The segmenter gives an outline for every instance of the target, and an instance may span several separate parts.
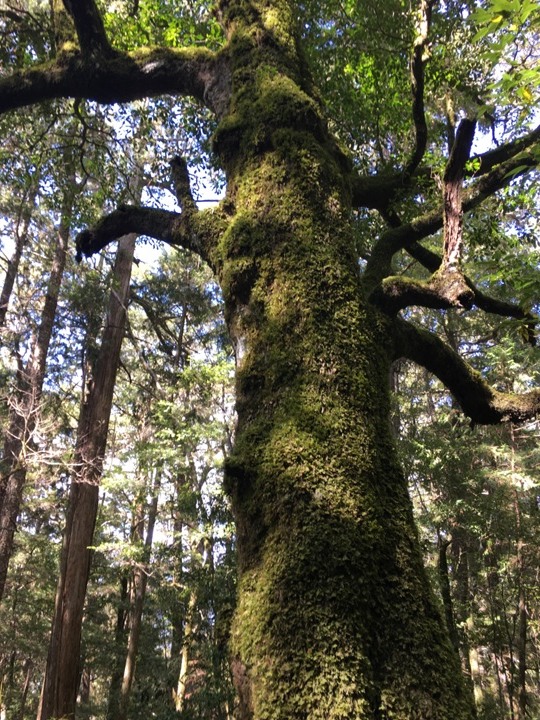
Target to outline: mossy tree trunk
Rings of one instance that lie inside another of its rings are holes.
[[[330,136],[298,50],[289,3],[246,4],[225,22],[231,33],[232,87],[230,106],[215,135],[216,148],[227,171],[231,219],[211,257],[224,293],[227,320],[237,355],[237,438],[225,472],[237,522],[241,580],[232,636],[233,673],[240,700],[239,719],[347,718],[462,719],[471,717],[471,703],[461,683],[459,665],[426,581],[406,485],[397,463],[389,426],[388,380],[392,349],[385,320],[366,304],[350,231],[351,204],[346,160]]]
[[[98,102],[123,102],[164,93],[195,96],[217,117],[213,148],[227,176],[227,196],[216,210],[198,213],[190,191],[186,160],[176,157],[170,165],[182,213],[123,205],[77,236],[78,255],[90,255],[130,231],[194,250],[212,266],[223,291],[226,319],[236,351],[238,425],[234,449],[226,466],[226,480],[236,517],[240,574],[238,604],[232,630],[231,657],[239,701],[237,718],[260,720],[471,720],[473,713],[456,655],[426,579],[406,485],[397,462],[389,425],[388,375],[391,361],[402,356],[419,363],[439,377],[475,422],[521,421],[540,412],[540,391],[515,395],[494,390],[439,338],[395,316],[410,304],[439,309],[477,307],[522,320],[530,331],[535,319],[519,307],[487,297],[462,276],[462,215],[537,163],[538,129],[479,157],[479,168],[462,197],[461,189],[476,123],[461,122],[444,174],[444,206],[402,224],[392,205],[395,192],[407,187],[412,197],[421,186],[415,174],[427,146],[423,99],[423,59],[428,39],[423,29],[415,44],[412,64],[415,146],[411,161],[392,177],[360,177],[330,133],[296,35],[297,5],[293,0],[219,0],[217,13],[227,38],[217,53],[201,47],[118,50],[111,45],[94,0],[66,4],[78,41],[64,46],[56,61],[0,79],[0,112],[56,97],[87,97]],[[360,275],[351,229],[352,210],[359,207],[379,210],[390,227],[376,240],[364,274]],[[404,249],[433,274],[428,283],[391,274],[393,255]],[[417,244],[444,227],[443,257]],[[433,3],[420,3],[427,30]]]

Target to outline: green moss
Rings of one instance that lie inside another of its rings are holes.
[[[460,685],[458,664],[447,641],[425,577],[405,482],[399,470],[389,430],[387,376],[390,359],[387,322],[366,306],[360,283],[350,226],[348,163],[328,132],[318,102],[299,80],[303,65],[294,50],[294,33],[261,2],[236,12],[230,43],[234,49],[231,111],[219,125],[214,141],[228,175],[228,199],[235,212],[213,253],[224,296],[227,320],[239,353],[237,375],[238,428],[234,450],[226,465],[227,486],[236,516],[241,577],[231,645],[246,717],[277,720],[397,719],[454,720],[470,720],[468,701]]]

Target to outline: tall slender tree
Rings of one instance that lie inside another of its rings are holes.
[[[74,172],[73,148],[69,137],[66,155],[68,178],[62,203],[59,226],[55,235],[54,252],[45,297],[43,302],[39,324],[32,339],[29,359],[25,362],[19,359],[15,390],[9,399],[8,427],[5,435],[2,461],[0,465],[0,601],[3,595],[9,563],[13,550],[13,542],[27,471],[27,456],[31,454],[34,433],[39,416],[42,390],[45,377],[47,356],[52,334],[62,279],[66,263],[69,236],[72,220],[74,200],[78,188]],[[4,290],[15,278],[11,271],[17,268],[28,231],[29,213],[24,218],[24,228],[22,234],[18,235],[13,262],[8,268]]]
[[[107,439],[116,376],[125,329],[126,313],[136,236],[132,234],[122,238],[118,246],[106,321],[97,358],[88,369],[79,419],[74,464],[63,543],[57,592],[46,668],[38,717],[42,720],[59,717],[73,717],[80,675],[80,646],[83,611],[92,553],[91,548],[98,507],[99,487]]]
[[[157,514],[161,477],[161,469],[158,464],[152,476],[153,482],[150,488],[151,498],[147,512],[145,506],[144,500],[139,498],[133,525],[132,536],[137,538],[142,546],[143,553],[132,574],[132,596],[128,624],[129,630],[122,682],[120,687],[118,708],[114,716],[120,720],[126,720],[129,715],[129,707],[141,632],[143,611],[146,594],[148,575],[150,571],[150,557]],[[146,524],[146,535],[143,531]]]
[[[225,317],[236,354],[237,433],[225,473],[236,519],[240,582],[230,646],[240,719],[347,718],[467,720],[473,716],[472,703],[461,677],[459,664],[425,574],[406,484],[398,463],[389,427],[388,370],[393,359],[404,356],[428,368],[447,385],[464,411],[477,423],[521,422],[540,410],[540,390],[531,389],[521,395],[497,390],[429,330],[407,321],[406,310],[414,304],[440,310],[477,308],[518,319],[532,342],[535,317],[516,305],[485,294],[464,273],[463,214],[537,167],[539,130],[522,126],[536,73],[527,66],[527,37],[539,23],[531,2],[513,3],[500,15],[472,16],[472,5],[421,3],[411,11],[399,2],[334,5],[283,0],[219,0],[212,19],[182,47],[181,11],[159,35],[160,47],[147,47],[153,31],[146,25],[144,46],[129,47],[129,32],[112,45],[104,17],[94,0],[64,3],[74,30],[50,62],[17,69],[0,78],[0,112],[60,97],[85,97],[102,104],[167,94],[197,99],[213,117],[212,154],[226,175],[226,197],[217,209],[199,213],[191,193],[185,159],[172,159],[173,183],[182,212],[124,204],[78,235],[79,255],[91,255],[127,232],[137,232],[196,252],[212,267],[223,292]],[[478,86],[490,79],[465,51],[474,42],[486,66],[495,59],[524,61],[522,71],[498,88],[499,100],[521,91],[523,111],[506,143],[471,158],[477,111],[487,104]],[[379,108],[397,96],[391,121],[367,135],[346,133],[353,119],[330,103],[335,122],[329,123],[317,80],[331,99],[332,87],[323,85],[339,64],[324,64],[325,50],[342,62],[344,48],[352,53],[344,67],[359,105],[359,127],[383,119]],[[426,62],[434,57],[434,78],[448,76],[445,63],[452,62],[453,109],[441,144],[442,90],[426,82]],[[429,271],[424,280],[394,274],[393,258],[404,251]],[[507,21],[520,28],[514,54],[508,46]],[[73,716],[73,690],[67,702],[55,705],[54,714]],[[421,243],[442,230],[437,253]],[[408,134],[404,111],[412,88],[412,115]],[[498,41],[491,56],[484,37],[491,32]],[[360,241],[375,229],[378,236],[368,246]],[[479,32],[474,22],[485,22],[486,33]],[[387,226],[372,220],[375,210]],[[452,115],[463,118],[455,130]]]

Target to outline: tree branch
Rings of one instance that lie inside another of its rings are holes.
[[[540,125],[528,134],[517,139],[481,154],[471,157],[471,163],[472,169],[464,174],[467,176],[478,177],[489,172],[496,166],[514,157],[540,141]]]
[[[39,102],[59,98],[84,98],[102,103],[127,102],[133,100],[165,94],[189,95],[198,99],[219,115],[224,109],[228,101],[229,72],[225,58],[204,48],[184,49],[155,48],[151,49],[141,49],[129,54],[118,54],[100,59],[101,62],[89,61],[78,52],[62,53],[54,63],[37,66],[0,79],[0,113]]]
[[[208,260],[208,255],[205,238],[198,233],[192,222],[193,218],[187,218],[182,214],[159,209],[123,205],[108,215],[104,216],[91,228],[83,231],[76,236],[76,258],[79,263],[83,256],[89,257],[99,251],[118,238],[129,233],[148,236],[174,246],[179,246],[199,254],[203,259]]]
[[[407,176],[402,172],[396,173],[382,173],[371,176],[362,176],[354,173],[351,178],[352,190],[352,206],[381,210],[387,209],[395,195],[401,191],[416,187],[418,181],[426,181],[433,177],[434,172],[430,167],[420,166],[411,175]],[[477,178],[486,174],[502,163],[510,160],[519,154],[537,144],[540,140],[540,126],[526,135],[511,142],[471,158],[471,169],[465,169],[465,177],[472,177]]]
[[[522,394],[501,392],[493,388],[454,351],[434,334],[399,319],[395,321],[395,358],[405,357],[424,367],[438,377],[454,396],[464,412],[475,422],[483,424],[494,424],[504,421],[522,422],[537,417],[540,412],[540,390],[535,390]]]
[[[412,157],[404,171],[406,176],[410,176],[416,169],[424,156],[427,144],[428,133],[424,105],[424,69],[428,54],[428,37],[434,0],[420,0],[418,31],[414,43],[410,65],[411,89],[413,98],[412,113],[415,131],[415,147]]]
[[[181,214],[152,208],[145,208],[136,206],[122,205],[116,210],[109,214],[102,217],[94,226],[79,233],[76,238],[77,263],[81,261],[83,256],[89,257],[98,252],[118,238],[130,233],[152,237],[172,245],[184,244],[180,241],[184,234]]]
[[[387,314],[392,316],[401,310],[412,305],[435,309],[465,308],[471,309],[474,299],[474,293],[460,272],[436,273],[426,282],[410,278],[398,276],[390,276],[384,279],[370,295],[369,300]]]
[[[442,261],[439,256],[417,244],[412,245],[408,252],[435,275],[429,280],[424,282],[399,276],[388,276],[371,293],[368,300],[390,316],[394,316],[401,310],[413,305],[437,309],[463,308],[468,309],[474,306],[485,312],[504,317],[508,317],[523,321],[523,329],[526,335],[526,340],[531,346],[536,346],[536,328],[540,319],[535,315],[522,309],[519,305],[494,298],[480,291],[468,277],[459,273],[442,276],[436,273]]]
[[[443,182],[443,224],[444,232],[443,257],[441,268],[443,272],[456,272],[461,264],[463,237],[462,187],[465,165],[469,157],[476,125],[475,121],[463,120],[459,125],[454,145],[444,173]]]
[[[82,53],[86,56],[96,58],[113,54],[113,50],[106,35],[102,18],[94,0],[63,0],[65,7],[73,20]]]
[[[170,162],[172,181],[176,197],[183,212],[191,214],[198,212],[191,190],[188,168],[186,160],[182,156],[177,156]]]
[[[504,317],[509,317],[524,321],[527,335],[527,342],[532,345],[536,345],[536,337],[535,328],[539,321],[537,316],[529,312],[525,311],[517,304],[497,299],[487,295],[477,288],[470,278],[464,276],[465,282],[474,294],[473,304],[480,309],[489,313]],[[424,267],[434,274],[439,268],[442,261],[441,257],[418,243],[413,243],[407,248],[407,252]]]
[[[415,218],[410,222],[391,228],[381,235],[374,247],[364,274],[364,284],[368,292],[372,292],[383,279],[391,274],[391,263],[393,255],[403,249],[407,250],[415,243],[433,234],[442,228],[444,215],[442,207]],[[525,151],[500,164],[468,188],[462,205],[463,211],[467,212],[475,208],[496,192],[506,186],[513,180],[538,166],[540,158],[534,153],[535,147],[531,146]]]

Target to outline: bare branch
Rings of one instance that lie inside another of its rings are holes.
[[[415,243],[433,234],[441,229],[443,225],[443,209],[439,208],[416,218],[410,222],[391,228],[381,235],[373,250],[364,275],[364,284],[368,292],[372,292],[383,279],[391,274],[391,263],[393,255],[402,249],[408,250]],[[525,151],[500,164],[468,188],[462,206],[464,213],[477,207],[489,197],[499,190],[508,185],[511,181],[537,167],[540,159],[534,151],[536,146],[531,146]]]
[[[468,309],[474,306],[485,312],[522,321],[526,340],[532,346],[536,345],[536,328],[540,319],[535,315],[522,309],[519,305],[491,297],[480,291],[468,277],[459,273],[443,275],[436,273],[441,264],[441,257],[415,243],[407,251],[434,275],[430,280],[425,282],[398,276],[388,276],[371,293],[368,300],[390,316],[394,316],[401,310],[413,305],[437,309],[463,308]]]
[[[148,236],[171,245],[193,251],[215,269],[216,259],[212,253],[219,237],[227,225],[227,220],[219,208],[194,213],[186,212],[179,213],[158,209],[127,205],[122,205],[118,209],[103,217],[92,227],[79,233],[76,239],[76,258],[79,263],[84,256],[89,257],[124,235],[131,233]]]
[[[103,103],[123,102],[166,94],[189,95],[198,99],[219,115],[228,101],[228,82],[229,72],[225,59],[204,48],[186,49],[155,48],[138,50],[132,53],[100,58],[99,62],[87,60],[77,52],[62,53],[55,63],[37,66],[0,79],[0,113],[13,109],[55,98],[84,98]]]
[[[111,213],[103,217],[91,228],[78,233],[76,240],[77,262],[81,261],[83,256],[89,257],[98,252],[112,242],[125,235],[132,233],[149,236],[172,245],[184,244],[178,241],[183,237],[182,216],[177,213],[151,208],[123,205]]]
[[[197,207],[192,194],[191,189],[187,163],[185,159],[181,156],[177,156],[170,162],[173,187],[179,204],[184,213],[192,213],[197,212]]]
[[[395,323],[395,358],[405,357],[421,365],[438,377],[454,396],[465,413],[475,422],[483,424],[494,424],[504,421],[522,422],[537,417],[540,413],[540,390],[537,389],[523,394],[501,392],[493,388],[453,350],[435,335],[399,319]]]
[[[115,240],[130,233],[148,236],[174,246],[179,246],[194,251],[206,260],[206,250],[197,234],[193,232],[183,214],[159,209],[123,205],[108,215],[104,216],[91,228],[79,233],[76,239],[77,261],[81,260],[83,256],[89,257],[98,252]]]
[[[425,282],[400,276],[392,276],[385,278],[379,286],[368,296],[370,301],[391,317],[404,308],[414,305],[435,309],[443,309],[458,308],[471,309],[474,299],[474,293],[460,272],[443,273],[436,272],[429,281]]]
[[[462,186],[464,169],[470,153],[476,125],[475,121],[463,120],[459,126],[454,144],[443,178],[443,223],[444,231],[443,260],[441,266],[442,272],[456,272],[461,264],[463,235]]]
[[[533,314],[522,309],[518,304],[505,301],[489,296],[477,288],[470,278],[464,276],[465,281],[474,294],[474,306],[486,312],[500,316],[514,318],[518,320],[523,320],[527,335],[527,342],[532,345],[536,345],[536,338],[535,329],[540,319]],[[407,248],[407,252],[424,267],[434,274],[439,268],[442,261],[441,257],[418,243],[413,243]]]

